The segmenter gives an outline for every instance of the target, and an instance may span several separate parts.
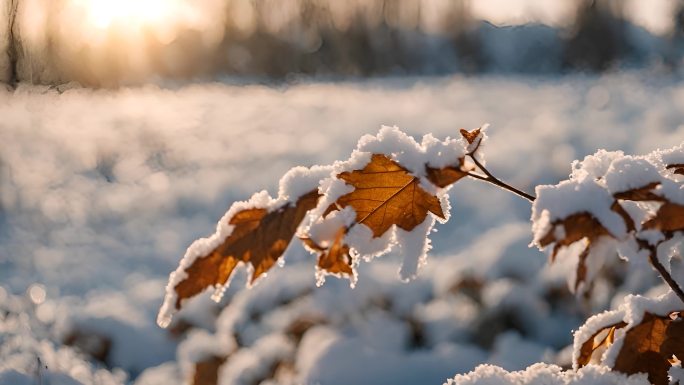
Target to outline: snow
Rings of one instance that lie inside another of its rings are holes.
[[[419,268],[423,266],[427,263],[427,254],[431,248],[430,241],[428,237],[435,223],[435,218],[429,218],[410,232],[400,229],[396,229],[396,236],[398,244],[397,253],[404,258],[399,271],[399,275],[401,279],[407,281],[416,278]]]
[[[613,161],[621,159],[625,156],[623,151],[607,151],[603,149],[599,149],[594,155],[588,155],[581,161],[576,160],[572,162],[572,171],[570,179],[575,180],[592,179],[597,180],[603,177],[610,167]]]
[[[122,369],[109,370],[98,364],[94,364],[76,350],[68,346],[61,345],[51,340],[48,326],[38,321],[33,313],[33,306],[29,299],[6,294],[0,301],[0,384],[7,385],[33,384],[42,382],[57,385],[78,385],[82,384],[105,385],[123,385],[127,383],[127,375]]]
[[[438,383],[483,363],[497,362],[521,371],[534,357],[557,364],[554,354],[572,344],[572,334],[589,315],[619,304],[627,293],[646,293],[654,287],[662,291],[659,279],[648,267],[637,269],[616,258],[608,260],[596,277],[591,297],[585,304],[566,293],[567,266],[562,259],[548,269],[544,255],[529,247],[529,203],[494,187],[463,179],[449,190],[451,219],[431,233],[429,257],[409,284],[398,280],[400,247],[368,264],[358,264],[358,284],[352,291],[347,281],[328,276],[324,286],[316,289],[314,258],[295,241],[285,263],[249,291],[244,288],[245,272],[237,272],[219,305],[203,295],[187,302],[167,330],[156,327],[155,317],[164,295],[163,285],[192,241],[217,231],[216,222],[234,201],[247,201],[254,191],[266,190],[279,196],[259,196],[264,204],[305,191],[293,183],[281,192],[279,178],[295,165],[331,164],[348,156],[364,133],[375,137],[382,124],[397,125],[420,145],[435,149],[435,167],[458,157],[461,150],[445,154],[443,140],[488,122],[487,167],[502,179],[528,192],[537,184],[554,185],[571,173],[570,161],[602,149],[640,155],[680,144],[683,136],[682,82],[648,73],[563,78],[443,77],[238,87],[219,84],[197,84],[165,89],[149,86],[111,91],[74,88],[62,92],[24,85],[12,94],[0,91],[0,358],[0,378],[10,378],[13,385],[35,380],[36,355],[48,362],[51,383],[164,385],[182,383],[189,360],[179,356],[179,345],[196,343],[196,357],[232,349],[250,351],[249,357],[270,357],[250,350],[265,336],[275,334],[297,346],[288,356],[295,368],[296,380],[320,380],[321,384]],[[110,362],[103,363],[63,343],[60,336],[71,329],[102,332],[112,339]],[[606,368],[590,367],[576,374],[557,374],[561,384],[600,376]],[[286,329],[304,316],[315,319],[299,343]],[[599,108],[589,96],[598,90],[609,96]],[[682,266],[675,254],[672,263],[673,276],[682,276]],[[258,363],[246,358],[234,368],[258,368]],[[516,340],[527,348],[522,353],[509,348]],[[593,173],[605,176],[611,160]],[[368,154],[359,156],[358,169],[368,162]],[[468,286],[467,277],[483,284]],[[287,384],[286,376],[270,383]]]
[[[675,147],[668,150],[661,151],[659,154],[662,160],[665,165],[684,164],[684,144]]]
[[[277,334],[265,336],[251,347],[247,349],[242,349],[229,357],[226,363],[223,364],[219,372],[219,385],[246,385],[258,382],[268,377],[268,373],[275,364],[290,357],[293,352],[293,347],[290,342],[284,336]]]
[[[221,343],[217,343],[215,336],[207,331],[199,329],[200,330],[191,330],[188,334],[185,340],[180,343],[177,349],[177,359],[180,365],[180,368],[185,375],[185,378],[190,378],[194,372],[194,364],[215,357],[224,357],[233,351],[237,349],[236,343],[232,340],[222,339]]]
[[[616,213],[610,209],[614,199],[606,189],[592,179],[585,179],[564,181],[555,186],[547,185],[537,186],[535,191],[537,198],[533,203],[532,214],[534,241],[538,243],[546,234],[551,224],[558,220],[562,220],[574,214],[581,213],[589,213],[603,225],[613,237],[622,238],[626,235],[627,230],[623,219]]]
[[[463,375],[458,375],[444,384],[447,385],[567,385],[591,385],[595,384],[610,385],[624,384],[629,385],[649,385],[645,374],[641,374],[629,376],[620,373],[610,372],[608,368],[592,366],[585,367],[576,372],[570,371],[564,371],[556,365],[540,364],[535,364],[524,370],[509,372],[499,367],[488,365],[478,366],[473,372]]]
[[[626,156],[621,158],[614,160],[605,174],[605,183],[608,190],[611,194],[614,194],[644,187],[652,183],[660,183],[661,177],[654,165],[645,159],[640,159],[630,156]]]
[[[369,135],[363,136],[359,141],[357,149],[360,153],[366,152],[373,154],[388,154],[394,160],[407,169],[415,176],[425,176],[425,165],[430,165],[434,167],[444,167],[448,165],[458,165],[458,160],[466,154],[466,143],[463,138],[438,140],[431,134],[426,134],[420,143],[402,131],[397,126],[391,127],[383,126],[376,136]]]

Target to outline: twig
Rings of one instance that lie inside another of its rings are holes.
[[[682,302],[684,302],[684,291],[679,285],[672,277],[665,267],[661,264],[657,257],[657,251],[658,245],[652,245],[647,241],[636,237],[636,241],[640,249],[649,251],[649,261],[653,267],[657,270],[661,277],[670,288],[679,297]]]
[[[666,283],[675,293],[679,297],[682,302],[684,302],[684,292],[678,284],[657,258],[657,247],[649,245],[647,248],[650,250],[649,257],[649,261],[654,268],[658,271],[662,278]]]
[[[504,182],[497,178],[490,172],[486,168],[483,164],[476,159],[475,154],[479,148],[481,143],[481,138],[477,144],[475,148],[470,152],[466,154],[485,175],[485,176],[480,175],[469,172],[468,171],[467,175],[473,178],[481,180],[495,185],[506,190],[511,192],[532,202],[537,198],[516,188]]]

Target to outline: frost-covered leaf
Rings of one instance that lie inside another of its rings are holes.
[[[663,231],[680,231],[684,230],[684,206],[675,203],[665,202],[659,208],[655,216],[647,221],[643,225],[644,229],[655,229]]]
[[[653,192],[660,184],[660,182],[651,182],[645,186],[621,192],[614,193],[614,196],[616,199],[633,201],[661,201],[664,199]]]
[[[651,383],[657,385],[668,385],[668,371],[675,361],[684,356],[684,320],[680,315],[681,301],[673,291],[655,298],[632,295],[626,296],[623,304],[616,310],[608,311],[591,317],[575,334],[574,351],[573,356],[575,369],[590,363],[609,367],[616,371],[627,374],[646,373]]]
[[[318,253],[318,259],[317,264],[318,268],[324,271],[328,274],[336,275],[349,276],[353,275],[353,271],[351,266],[352,260],[349,254],[349,247],[344,242],[344,238],[346,234],[346,227],[341,227],[336,233],[332,242],[327,248],[319,245],[310,238],[301,238],[306,246]]]
[[[602,236],[610,235],[610,232],[593,216],[588,211],[567,216],[569,217],[553,222],[546,235],[539,240],[540,246],[545,247],[554,243],[552,258],[555,258],[560,248],[568,246],[578,241],[586,238],[590,244],[586,246],[590,247],[591,242]]]
[[[453,166],[449,166],[442,168],[434,168],[426,165],[426,176],[429,181],[440,188],[446,187],[454,183],[467,176],[468,176],[468,171],[464,169],[464,159],[460,158],[458,167]]]
[[[617,199],[611,206],[611,210],[620,216],[624,222],[628,232],[632,232],[636,229],[636,225],[634,220],[631,216],[620,203]]]
[[[350,206],[355,209],[357,223],[365,225],[372,230],[374,237],[380,237],[394,225],[407,231],[411,231],[417,226],[424,222],[429,211],[440,218],[445,219],[439,199],[435,196],[427,192],[421,187],[419,178],[412,175],[403,167],[382,154],[374,154],[369,162],[363,169],[340,173],[337,177],[354,187],[353,191],[340,197],[336,202],[339,207],[343,208]]]
[[[684,175],[684,164],[671,164],[666,166],[666,169],[671,170],[674,174],[683,175]]]
[[[606,326],[598,330],[585,341],[582,343],[578,357],[576,357],[576,362],[580,368],[587,365],[593,360],[600,359],[600,356],[607,347],[613,344],[614,340],[615,331],[624,327],[628,324],[622,321],[617,323]]]
[[[631,374],[643,372],[648,374],[649,380],[655,385],[669,385],[668,371],[672,365],[673,356],[684,358],[684,321],[676,312],[670,316],[658,316],[647,312],[640,323],[627,331],[623,344],[616,359],[613,369],[627,374]]]
[[[317,205],[319,195],[317,190],[313,190],[299,198],[296,203],[291,203],[271,212],[263,208],[256,208],[246,209],[238,212],[228,221],[234,228],[233,232],[217,247],[204,256],[196,259],[192,264],[185,269],[186,277],[175,286],[177,296],[175,307],[179,309],[183,300],[199,294],[209,287],[223,286],[227,284],[234,270],[241,262],[251,266],[252,272],[250,280],[252,282],[273,267],[286,249],[307,212]]]
[[[574,290],[577,290],[581,284],[586,282],[588,278],[588,273],[587,258],[589,257],[592,247],[597,244],[601,237],[613,237],[611,233],[594,217],[588,212],[573,214],[566,218],[553,222],[546,235],[539,240],[539,246],[544,247],[552,244],[554,245],[551,257],[553,261],[561,248],[570,246],[576,242],[584,240],[586,244],[579,255],[575,276]]]

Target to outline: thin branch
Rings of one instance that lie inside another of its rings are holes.
[[[468,172],[468,176],[493,184],[501,188],[511,192],[532,202],[537,198],[516,188],[500,180],[494,176],[472,155],[468,154],[473,161],[476,165],[486,176],[486,177]]]
[[[657,270],[661,277],[665,282],[675,293],[679,297],[682,302],[684,302],[684,292],[677,282],[675,281],[667,270],[660,262],[657,258],[657,247],[649,245],[647,248],[650,250],[649,257],[649,261],[653,267]]]
[[[516,188],[504,182],[497,178],[486,169],[483,164],[476,159],[475,155],[481,145],[482,139],[480,138],[476,145],[474,149],[466,154],[485,175],[485,176],[469,172],[467,172],[467,175],[473,178],[487,182],[495,185],[499,187],[515,194],[526,199],[531,202],[534,202],[535,197]]]

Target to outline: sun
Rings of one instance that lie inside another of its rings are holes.
[[[115,23],[125,25],[136,27],[152,25],[157,25],[169,16],[172,10],[173,1],[167,0],[86,0],[83,4],[85,8],[88,20],[93,26],[102,29],[107,29]]]

